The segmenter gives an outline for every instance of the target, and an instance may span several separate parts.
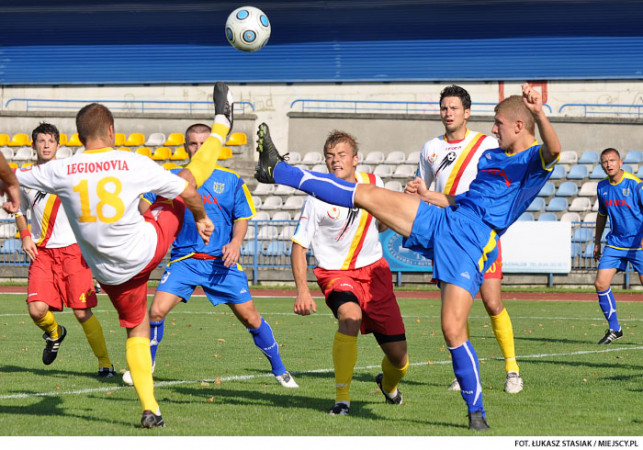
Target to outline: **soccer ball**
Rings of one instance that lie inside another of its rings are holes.
[[[270,37],[271,31],[271,25],[265,13],[256,7],[250,6],[243,6],[233,11],[227,18],[225,29],[226,38],[232,46],[239,50],[247,52],[254,52],[264,47]]]

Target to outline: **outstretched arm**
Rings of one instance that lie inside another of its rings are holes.
[[[7,194],[7,201],[2,205],[5,211],[12,214],[18,212],[20,201],[19,183],[13,171],[2,154],[0,154],[0,194]]]
[[[543,145],[541,151],[546,164],[548,164],[556,160],[561,151],[561,146],[558,137],[544,111],[542,107],[542,98],[541,94],[527,83],[522,85],[523,101],[533,116],[541,137],[543,141]]]

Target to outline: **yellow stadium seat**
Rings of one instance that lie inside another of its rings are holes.
[[[155,149],[151,156],[152,159],[156,161],[164,161],[170,159],[170,157],[172,153],[170,148],[165,146],[163,146]]]
[[[115,147],[120,147],[124,145],[126,140],[126,137],[124,133],[115,133]]]
[[[242,132],[235,132],[230,135],[225,145],[230,146],[237,146],[244,145],[248,143],[246,134]]]
[[[162,166],[163,167],[168,170],[178,168],[182,168],[182,166],[172,162],[165,162],[167,163],[163,163]]]
[[[170,160],[174,161],[179,160],[184,160],[189,159],[189,155],[185,149],[184,147],[177,147],[174,151],[172,155],[170,156]]]
[[[71,147],[79,147],[83,145],[79,139],[78,134],[79,133],[75,133],[70,137],[69,137],[67,141],[66,146]]]
[[[164,144],[164,146],[175,147],[182,146],[185,142],[185,138],[183,134],[184,133],[171,133],[168,137]]]
[[[59,138],[59,145],[62,146],[66,146],[68,140],[68,136],[64,133],[60,133]]]
[[[136,147],[143,146],[145,142],[145,137],[143,133],[131,133],[127,138],[127,139],[124,144],[125,146]]]
[[[0,146],[7,146],[7,145],[10,140],[10,136],[7,134],[2,133],[1,135],[0,133]]]
[[[151,149],[148,147],[140,147],[136,149],[136,153],[139,154],[146,156],[151,158],[152,154]]]
[[[26,162],[24,163],[19,167],[24,168],[25,168],[30,166],[34,164],[33,162]]]
[[[231,148],[226,146],[227,147],[222,147],[221,151],[219,155],[218,160],[224,160],[232,158],[232,152]]]
[[[129,147],[119,147],[117,148],[116,149],[116,150],[123,151],[131,152],[131,148]]]
[[[17,164],[14,162],[8,162],[9,166],[13,169],[17,169],[19,168],[18,164]]]
[[[12,147],[19,147],[30,146],[30,138],[27,134],[23,133],[18,133],[13,135],[7,144],[7,146]]]

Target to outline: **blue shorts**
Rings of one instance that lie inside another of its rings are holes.
[[[442,282],[454,284],[467,290],[474,298],[484,280],[484,274],[495,261],[498,254],[497,243],[498,238],[494,230],[481,222],[478,218],[469,215],[458,208],[441,208],[421,202],[414,221],[411,235],[403,240],[403,246],[419,253],[428,258],[433,259],[433,278]]]
[[[187,258],[169,264],[166,268],[157,290],[170,293],[180,297],[187,303],[197,286],[201,286],[210,302],[215,306],[219,304],[239,304],[244,303],[252,299],[249,289],[248,279],[245,273],[238,264],[229,268],[225,267],[221,260],[198,260],[191,258]]]
[[[616,269],[620,271],[626,271],[628,262],[630,262],[637,273],[642,274],[643,272],[643,250],[635,250],[617,249],[606,245],[598,265],[598,270],[607,269]]]

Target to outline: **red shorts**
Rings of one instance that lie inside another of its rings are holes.
[[[38,254],[35,260],[30,265],[28,275],[28,292],[27,303],[38,301],[46,303],[52,311],[63,311],[63,305],[73,309],[84,309],[96,307],[97,301],[91,269],[87,265],[77,244],[73,244],[67,247],[57,248],[38,248]]]
[[[382,258],[376,262],[368,266],[352,270],[326,270],[318,267],[314,269],[314,273],[318,280],[319,285],[326,298],[327,304],[329,295],[334,291],[339,292],[349,291],[356,296],[363,314],[361,325],[361,333],[365,334],[373,332],[388,336],[395,336],[404,334],[405,330],[400,310],[393,291],[392,275],[387,261]]]
[[[489,268],[484,275],[484,279],[503,279],[502,266],[502,256],[501,243],[499,239],[497,242],[498,254],[496,260]]]
[[[141,272],[129,280],[119,285],[106,285],[100,284],[109,297],[118,313],[121,327],[134,328],[144,320],[147,307],[147,282],[152,271],[160,264],[181,228],[183,223],[185,211],[185,205],[182,198],[178,197],[171,201],[158,196],[156,202],[152,204],[143,216],[147,222],[151,223],[156,228],[157,240],[156,250],[152,259]]]

